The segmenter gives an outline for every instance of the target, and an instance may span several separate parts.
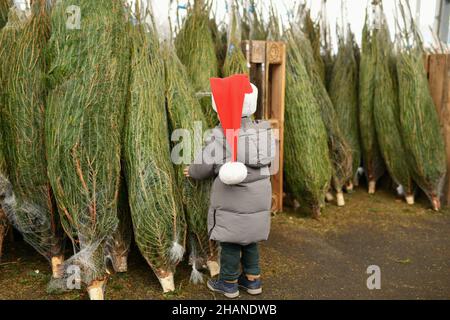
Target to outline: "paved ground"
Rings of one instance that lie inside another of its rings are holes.
[[[361,190],[347,197],[347,206],[341,209],[331,205],[326,208],[322,220],[316,221],[305,217],[301,212],[281,214],[274,218],[270,241],[262,245],[262,263],[264,274],[264,293],[261,298],[268,299],[450,299],[450,210],[436,213],[428,209],[426,200],[414,206],[408,206],[387,192],[380,192],[371,197]],[[85,292],[74,292],[62,295],[50,295],[46,291],[49,274],[47,262],[21,241],[6,244],[4,259],[0,265],[0,299],[87,299]],[[128,273],[112,276],[108,283],[107,299],[208,299],[221,298],[210,293],[203,285],[194,286],[188,283],[189,271],[188,266],[181,266],[177,273],[177,292],[168,296],[161,295],[158,282],[135,248],[131,254]],[[381,290],[368,291],[366,284],[366,268],[371,265],[378,265],[381,269]],[[243,293],[240,299],[249,299]]]

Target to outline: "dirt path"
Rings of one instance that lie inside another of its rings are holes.
[[[299,213],[283,214],[274,217],[270,241],[262,245],[262,263],[265,285],[262,299],[419,299],[450,299],[450,212],[436,213],[430,210],[426,202],[410,207],[386,192],[380,192],[375,196],[370,196],[360,191],[347,197],[347,207],[337,208],[331,205],[325,209],[323,218],[319,221],[306,218]],[[61,295],[51,295],[46,292],[46,285],[49,278],[49,272],[46,262],[24,243],[6,243],[4,260],[0,266],[0,299],[87,299],[84,292],[73,292]],[[203,285],[194,286],[188,283],[189,267],[182,265],[177,272],[178,292],[167,297],[161,296],[159,284],[135,248],[130,260],[129,273],[112,276],[108,284],[107,299],[208,299],[221,298],[210,293]],[[381,290],[368,290],[366,284],[366,268],[372,264],[381,268]],[[248,295],[242,294],[241,299],[248,299]]]

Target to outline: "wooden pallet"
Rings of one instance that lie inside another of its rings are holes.
[[[447,157],[447,171],[448,171],[443,194],[441,201],[443,205],[450,205],[450,95],[450,54],[432,54],[425,56],[425,66],[429,81],[430,91],[433,99],[440,119],[442,132],[445,140]]]
[[[284,42],[262,41],[243,41],[242,46],[250,66],[250,75],[251,81],[259,88],[258,106],[256,114],[256,119],[268,120],[276,131],[276,144],[277,154],[276,161],[271,165],[272,175],[272,212],[283,212],[283,173],[284,127],[285,93],[286,65],[286,46]]]

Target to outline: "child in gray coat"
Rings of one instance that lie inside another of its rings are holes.
[[[254,295],[262,293],[262,289],[260,277],[258,242],[267,240],[269,236],[272,194],[269,167],[275,157],[275,142],[270,124],[265,121],[253,121],[250,117],[256,110],[258,91],[256,87],[252,85],[253,93],[245,95],[238,141],[237,154],[237,161],[244,164],[247,171],[246,179],[237,184],[225,184],[219,176],[220,168],[231,159],[231,152],[221,126],[214,128],[203,151],[197,156],[194,162],[185,171],[186,176],[199,180],[215,177],[212,187],[208,217],[208,230],[210,239],[219,242],[221,247],[220,262],[221,267],[219,279],[207,281],[209,289],[223,294],[229,298],[239,297],[239,287]],[[217,109],[213,97],[213,107]]]

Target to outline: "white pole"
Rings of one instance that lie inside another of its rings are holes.
[[[436,32],[439,36],[440,40],[447,44],[449,41],[448,37],[449,33],[450,11],[450,3],[446,0],[441,0],[440,2],[439,0],[438,10],[438,14],[436,18],[435,29]]]
[[[327,33],[327,22],[328,24],[327,9],[326,0],[322,0],[321,3],[321,31],[321,38],[326,41]]]
[[[416,0],[416,24],[420,29],[421,21],[421,0]]]
[[[436,0],[436,10],[434,25],[433,27],[434,31],[435,34],[439,35],[440,29],[440,25],[442,10],[442,1],[440,0]]]

